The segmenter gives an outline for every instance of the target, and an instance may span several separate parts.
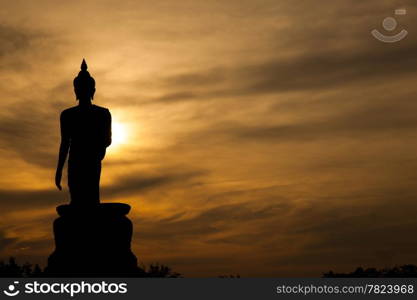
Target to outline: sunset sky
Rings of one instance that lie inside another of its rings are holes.
[[[239,273],[243,277],[319,276],[330,269],[341,272],[354,270],[358,265],[380,267],[417,263],[417,2],[413,0],[332,1],[252,0],[88,1],[0,0],[0,260],[13,255],[21,262],[28,261],[44,265],[53,248],[52,222],[57,217],[55,206],[70,202],[67,186],[61,193],[53,186],[59,141],[59,114],[65,108],[76,105],[72,82],[84,57],[96,82],[95,104],[109,108],[113,117],[114,144],[110,147],[103,163],[101,201],[129,203],[132,207],[129,217],[134,224],[133,249],[141,263],[160,262],[189,278]],[[393,33],[406,29],[410,34],[399,43],[385,44],[373,38],[369,32],[375,28],[386,34],[380,22],[389,15],[396,18],[399,26]],[[395,16],[396,8],[407,8],[407,15]]]

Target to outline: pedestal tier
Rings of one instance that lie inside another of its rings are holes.
[[[126,216],[130,209],[130,205],[119,203],[104,203],[89,207],[81,207],[70,205],[62,205],[56,208],[60,217],[55,220],[53,225],[55,240],[55,250],[48,259],[48,265],[45,271],[48,275],[55,276],[73,277],[90,276],[96,277],[109,276],[113,277],[140,276],[143,272],[137,265],[137,260],[131,249],[132,223]]]

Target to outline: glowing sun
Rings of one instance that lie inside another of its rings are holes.
[[[118,146],[126,143],[128,134],[128,131],[126,125],[122,123],[117,122],[113,122],[112,127],[112,146]]]

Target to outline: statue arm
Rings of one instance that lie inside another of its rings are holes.
[[[61,133],[61,141],[60,145],[58,162],[57,166],[55,179],[55,183],[58,189],[60,190],[62,189],[61,185],[62,171],[68,154],[70,143],[70,139],[68,130],[67,126],[67,122],[65,118],[65,114],[61,113],[60,121]]]

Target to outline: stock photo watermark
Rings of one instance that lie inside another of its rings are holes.
[[[90,283],[85,281],[68,283],[60,282],[41,282],[37,281],[29,282],[19,285],[19,281],[14,281],[13,284],[9,284],[6,289],[3,290],[4,295],[11,297],[16,296],[21,293],[28,294],[63,294],[68,295],[72,298],[79,294],[127,294],[127,283],[111,283],[104,281]]]
[[[403,29],[398,33],[394,35],[386,35],[382,33],[379,30],[375,29],[371,31],[371,34],[378,40],[385,43],[394,43],[398,42],[402,40],[408,35],[408,31],[404,29]],[[397,20],[395,18],[391,17],[386,17],[382,22],[382,26],[387,33],[392,32],[397,28],[398,24]],[[407,14],[407,10],[404,8],[400,8],[402,9],[396,9],[395,11],[395,15],[398,16],[403,16]]]

